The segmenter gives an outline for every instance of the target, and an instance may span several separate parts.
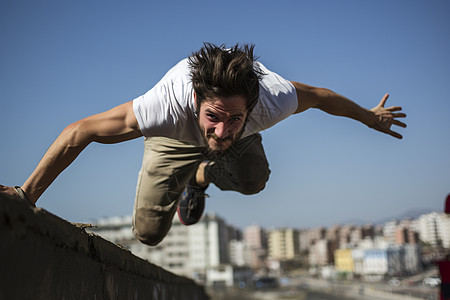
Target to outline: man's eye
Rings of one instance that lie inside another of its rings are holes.
[[[218,120],[218,117],[216,115],[212,114],[207,114],[207,117],[211,119],[212,120]]]

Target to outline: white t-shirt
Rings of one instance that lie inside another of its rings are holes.
[[[204,138],[199,128],[195,112],[195,104],[188,60],[184,59],[167,72],[163,78],[150,90],[143,95],[133,100],[133,107],[140,129],[144,136],[162,136],[171,138],[197,146],[206,146]],[[266,68],[260,62],[255,62],[264,74],[260,82],[260,93],[258,101],[250,115],[242,138],[269,128],[294,113],[298,105],[297,95],[292,83]]]

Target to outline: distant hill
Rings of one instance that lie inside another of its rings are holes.
[[[418,218],[422,215],[430,213],[435,211],[437,210],[423,208],[421,209],[414,209],[406,212],[399,215],[385,218],[378,221],[375,223],[380,225],[393,220],[397,220],[414,219]]]
[[[340,222],[338,223],[342,225],[348,224],[361,225],[369,224],[380,225],[381,225],[387,222],[395,220],[415,219],[420,217],[421,215],[430,213],[435,211],[437,210],[423,208],[421,209],[414,209],[406,212],[399,215],[387,216],[384,218],[377,220],[372,221],[355,218],[356,219],[347,219]]]

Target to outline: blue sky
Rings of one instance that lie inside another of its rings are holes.
[[[408,129],[398,129],[405,139],[398,140],[374,131],[354,121],[311,110],[288,119],[263,133],[263,141],[272,172],[265,191],[253,196],[244,196],[234,192],[223,192],[211,186],[206,210],[216,212],[228,222],[241,227],[257,223],[269,228],[284,226],[303,228],[343,223],[354,220],[371,222],[396,216],[417,209],[442,210],[444,199],[450,191],[450,109],[449,89],[450,79],[450,1],[270,1],[119,1],[22,1],[2,0],[0,4],[0,93],[1,109],[0,184],[19,185],[25,181],[49,146],[65,126],[82,118],[111,108],[145,93],[177,62],[199,48],[204,41],[220,44],[256,43],[256,53],[267,67],[288,79],[328,88],[346,96],[367,108],[375,106],[387,91],[391,94],[388,105],[401,105],[407,114]],[[82,222],[105,216],[131,215],[137,177],[143,153],[143,139],[113,145],[91,144],[40,198],[38,205],[70,221]]]

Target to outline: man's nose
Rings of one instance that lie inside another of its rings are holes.
[[[218,122],[220,123],[216,124],[215,130],[215,134],[218,138],[222,139],[227,137],[227,131],[228,131],[226,127],[225,122]]]

